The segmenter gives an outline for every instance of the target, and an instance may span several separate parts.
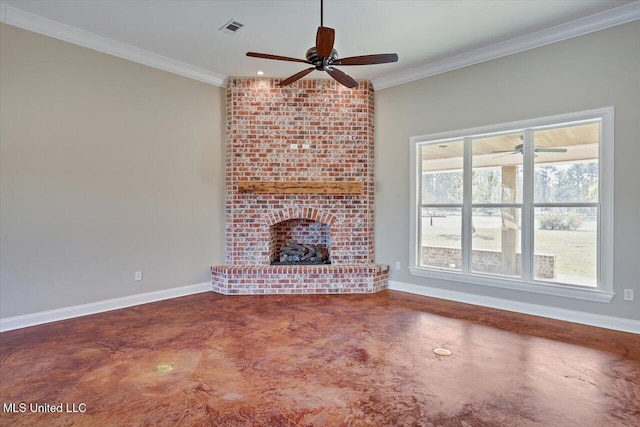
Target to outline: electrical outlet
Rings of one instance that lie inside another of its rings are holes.
[[[629,301],[634,301],[634,290],[632,289],[624,289],[624,300]]]
[[[401,264],[398,260],[395,265],[395,269],[398,270],[402,269],[401,268]]]
[[[142,279],[142,271],[136,271],[134,274],[134,281],[141,281]]]
[[[298,149],[298,144],[290,144],[290,149]]]

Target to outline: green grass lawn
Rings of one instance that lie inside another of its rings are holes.
[[[590,223],[584,229],[574,230],[549,230],[535,229],[535,253],[556,256],[556,275],[561,276],[568,276],[590,278],[596,278],[596,243],[597,235]],[[448,217],[446,218],[434,218],[433,225],[430,225],[430,219],[424,217],[423,226],[423,245],[460,248],[460,217]],[[498,225],[500,220],[493,217],[478,221],[473,234],[473,248],[499,251],[501,247],[501,230]],[[492,224],[488,224],[491,220]]]

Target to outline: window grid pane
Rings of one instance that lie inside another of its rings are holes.
[[[522,277],[521,240],[521,209],[515,208],[474,208],[472,212],[472,242],[471,261],[472,271],[480,273]]]
[[[534,131],[534,202],[539,203],[565,203],[598,202],[599,163],[598,159],[599,147],[600,122],[560,127]]]
[[[463,152],[464,142],[459,140],[436,144],[424,144],[420,146],[419,158],[422,172],[420,186],[420,204],[463,204]]]
[[[473,147],[472,176],[472,203],[476,204],[503,203],[522,203],[522,196],[524,136],[522,132],[487,136],[472,140]]]
[[[421,235],[419,249],[419,262],[421,266],[437,268],[441,268],[460,271],[462,263],[461,230],[461,208],[422,208],[420,212],[421,214]]]
[[[535,272],[535,280],[594,287],[597,285],[597,226],[598,208],[586,208],[556,207],[554,208],[535,208],[534,216],[535,220],[534,252],[536,261],[541,268]]]

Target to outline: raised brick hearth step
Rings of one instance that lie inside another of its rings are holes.
[[[373,293],[387,288],[388,278],[388,266],[379,264],[355,264],[348,265],[281,266],[215,266],[211,267],[213,291],[225,294],[316,294],[339,293]]]

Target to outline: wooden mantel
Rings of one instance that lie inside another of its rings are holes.
[[[363,190],[363,183],[355,181],[238,181],[238,193],[245,193],[274,194],[301,194],[305,193],[322,194],[361,194]]]

